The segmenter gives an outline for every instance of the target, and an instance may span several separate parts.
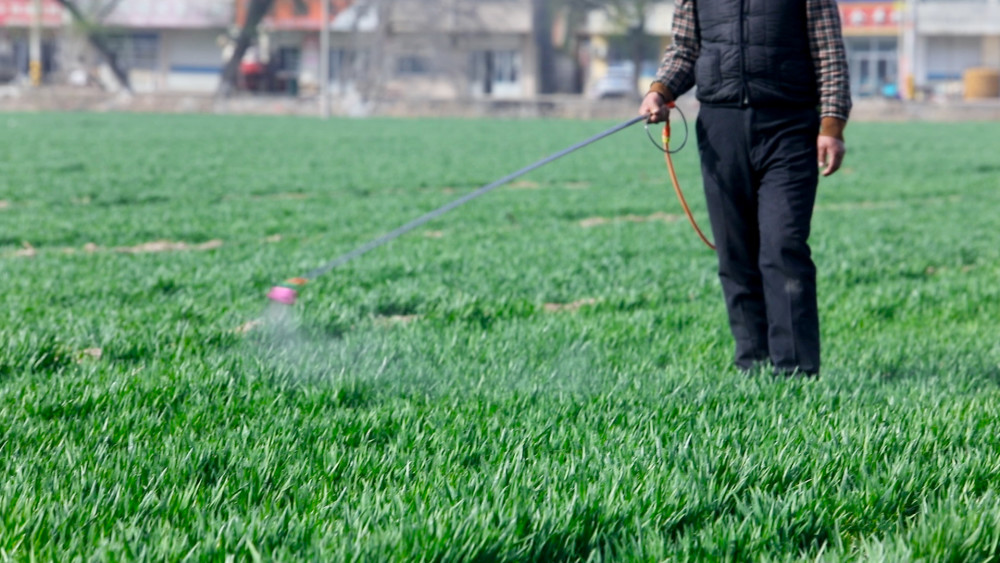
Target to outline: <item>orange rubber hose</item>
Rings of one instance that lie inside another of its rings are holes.
[[[664,124],[663,138],[664,154],[670,177],[672,183],[676,194],[691,225],[701,239],[708,247],[714,251],[716,247],[705,235],[699,226],[690,209],[684,196],[678,180],[669,150],[669,141],[670,133],[669,120]]]

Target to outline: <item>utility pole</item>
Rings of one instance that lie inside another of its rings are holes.
[[[320,0],[321,6],[320,51],[319,63],[320,65],[319,73],[320,85],[320,108],[321,118],[325,120],[330,118],[330,94],[329,89],[330,77],[329,73],[330,67],[330,39],[329,35],[330,27],[330,0]]]
[[[32,7],[32,16],[30,36],[30,52],[29,73],[31,85],[35,87],[41,86],[42,76],[42,19],[43,15],[42,8],[42,0],[33,0]]]

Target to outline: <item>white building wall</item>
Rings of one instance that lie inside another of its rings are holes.
[[[932,0],[917,2],[915,8],[915,79],[918,87],[947,86],[947,93],[954,94],[959,90],[962,73],[969,68],[984,66],[1000,68],[1000,0]]]
[[[977,36],[928,36],[921,39],[926,43],[926,75],[927,81],[960,80],[963,71],[969,68],[981,66],[982,62],[982,38]]]
[[[222,49],[218,41],[224,30],[202,29],[200,30],[166,30],[161,34],[162,68],[166,75],[165,88],[172,91],[211,92],[218,88],[223,63]]]
[[[1000,0],[982,0],[978,1],[960,0],[918,2],[916,7],[917,31],[922,35],[960,35],[969,36],[1000,35]]]
[[[983,37],[982,64],[989,67],[1000,68],[1000,34]]]

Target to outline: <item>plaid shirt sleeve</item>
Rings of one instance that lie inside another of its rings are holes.
[[[846,121],[852,107],[849,76],[844,45],[842,37],[839,11],[835,0],[806,0],[808,31],[811,54],[815,65],[817,82],[819,89],[821,117],[833,117]]]
[[[695,0],[675,0],[675,8],[672,24],[673,43],[666,49],[662,58],[658,72],[651,90],[660,91],[664,88],[668,91],[670,99],[675,99],[689,90],[695,85],[694,66],[700,52],[700,34],[697,24],[695,9]],[[656,83],[663,85],[658,88]]]

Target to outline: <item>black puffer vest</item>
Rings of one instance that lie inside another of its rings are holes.
[[[755,106],[776,105],[814,106],[819,102],[814,64],[810,53],[805,0],[695,0],[701,39],[700,54],[695,67],[698,100],[705,104]]]

